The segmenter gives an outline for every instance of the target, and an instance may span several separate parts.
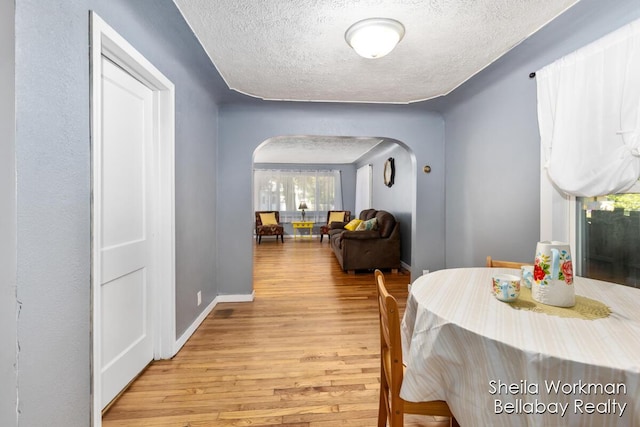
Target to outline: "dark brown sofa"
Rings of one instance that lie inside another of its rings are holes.
[[[357,270],[372,269],[390,269],[396,274],[400,266],[400,232],[399,223],[391,213],[382,210],[368,209],[361,212],[358,218],[364,221],[376,217],[378,230],[358,231],[351,231],[344,229],[345,223],[332,223],[329,233],[331,247],[343,270],[353,273]]]

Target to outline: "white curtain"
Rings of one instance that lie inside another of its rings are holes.
[[[556,187],[567,194],[590,197],[626,191],[640,178],[640,19],[545,67],[536,73],[538,102],[538,117],[543,150],[548,176]]]
[[[352,218],[358,218],[361,211],[365,209],[370,209],[372,206],[372,165],[366,165],[357,169],[356,174],[356,190],[355,211],[352,216]]]
[[[283,223],[300,218],[301,212],[297,209],[303,200],[307,205],[306,219],[314,221],[326,221],[327,210],[339,210],[343,208],[341,183],[341,174],[339,170],[277,170],[255,169],[254,174],[254,210],[275,210],[280,211],[280,218]]]

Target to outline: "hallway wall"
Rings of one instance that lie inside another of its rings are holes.
[[[16,423],[16,389],[17,385],[16,364],[16,311],[17,307],[16,294],[16,204],[15,149],[15,43],[14,2],[4,0],[0,5],[0,95],[0,134],[2,138],[0,145],[0,205],[3,209],[0,218],[0,278],[0,425],[10,427]]]
[[[17,392],[19,400],[19,424],[25,426],[45,426],[86,427],[90,421],[90,279],[91,205],[89,59],[89,11],[94,10],[176,85],[176,314],[176,332],[178,336],[197,318],[218,293],[215,268],[215,206],[218,83],[215,69],[171,0],[73,0],[46,2],[35,0],[17,0],[15,4],[16,40],[16,88],[17,254],[17,300],[20,307],[17,323],[18,356],[16,369],[17,387],[10,391],[0,387],[0,400],[10,405]],[[202,290],[203,304],[197,307],[197,290]]]

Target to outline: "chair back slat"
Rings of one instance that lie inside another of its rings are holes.
[[[486,267],[495,268],[507,268],[520,269],[520,267],[525,265],[530,266],[534,264],[524,262],[520,262],[500,260],[494,260],[491,256],[487,256],[486,261]]]

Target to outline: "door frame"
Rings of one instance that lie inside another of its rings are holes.
[[[100,292],[101,262],[100,258],[101,238],[101,151],[102,145],[101,112],[101,80],[102,72],[101,57],[105,56],[139,80],[153,92],[153,142],[154,148],[153,161],[158,172],[154,178],[156,191],[152,194],[154,210],[158,216],[151,222],[156,243],[152,251],[152,276],[158,280],[150,292],[152,311],[153,354],[154,360],[172,358],[176,354],[175,284],[175,86],[132,46],[92,10],[90,16],[90,34],[91,40],[90,64],[91,152],[91,308],[91,389],[92,409],[91,420],[93,426],[101,426],[102,417],[101,396],[101,299]]]

